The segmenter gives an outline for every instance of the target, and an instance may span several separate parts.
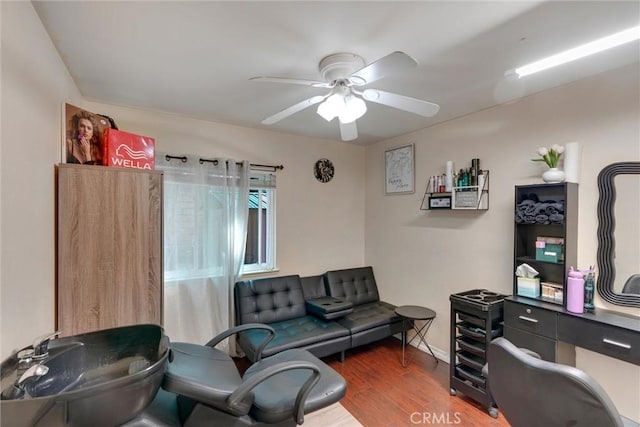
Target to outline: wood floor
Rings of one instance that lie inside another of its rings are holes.
[[[395,338],[389,338],[372,344],[347,351],[344,363],[340,362],[338,357],[333,356],[322,359],[345,378],[348,384],[346,396],[339,402],[365,427],[435,426],[456,425],[464,427],[510,426],[501,414],[497,420],[489,416],[487,410],[461,394],[452,397],[449,392],[449,365],[442,361],[437,364],[430,354],[418,350],[407,368],[401,366],[401,342]]]

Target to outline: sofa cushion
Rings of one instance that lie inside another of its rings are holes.
[[[268,324],[275,330],[275,338],[263,349],[263,356],[266,357],[288,349],[310,346],[316,343],[322,342],[349,335],[349,330],[333,321],[325,321],[312,316],[304,316],[278,322],[273,322]],[[265,332],[258,330],[250,330],[239,334],[239,342],[240,346],[247,354],[251,360],[250,353],[261,344]]]
[[[306,315],[305,303],[299,275],[291,275],[279,277],[250,280],[237,282],[234,289],[235,294],[236,314],[237,324],[256,323],[263,323],[270,324],[275,322],[298,318]]]
[[[351,302],[356,306],[373,302],[379,301],[379,295],[372,267],[366,267],[338,270],[330,271],[325,274],[325,281],[329,296],[336,298],[346,300]]]
[[[341,325],[350,330],[351,334],[355,334],[365,330],[392,323],[400,322],[401,318],[395,314],[395,306],[385,302],[375,302],[354,307],[354,311],[335,321]]]

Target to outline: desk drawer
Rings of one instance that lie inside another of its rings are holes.
[[[504,303],[504,324],[510,327],[519,329],[549,338],[555,339],[557,334],[557,313],[527,305],[505,300]]]
[[[640,333],[627,330],[600,323],[594,322],[578,317],[567,315],[561,315],[558,321],[558,339],[565,342],[596,352],[635,364],[640,366]]]
[[[528,349],[538,354],[542,360],[553,362],[557,362],[557,342],[551,339],[547,338],[518,329],[505,326],[504,329],[504,337],[518,347]]]

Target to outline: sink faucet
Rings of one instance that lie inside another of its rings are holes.
[[[32,358],[35,360],[40,360],[46,358],[48,355],[48,349],[49,341],[57,336],[61,334],[61,331],[55,331],[57,332],[50,333],[36,338],[33,343],[33,353]]]
[[[48,373],[49,369],[46,365],[37,364],[32,366],[23,373],[13,386],[2,392],[0,399],[5,400],[22,399],[26,393],[26,384],[32,381],[37,381],[41,377]]]
[[[36,380],[48,373],[49,369],[46,365],[40,364],[33,366],[24,372],[21,376],[16,383],[16,387],[23,387],[26,382],[30,380]]]

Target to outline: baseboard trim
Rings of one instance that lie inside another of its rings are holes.
[[[443,361],[446,363],[450,363],[450,353],[439,348],[431,344],[429,344],[434,354],[438,359]],[[426,346],[420,342],[418,346],[416,346],[416,343],[411,343],[410,345],[428,354],[431,354]],[[395,334],[394,337],[400,341],[402,340],[401,334]]]

